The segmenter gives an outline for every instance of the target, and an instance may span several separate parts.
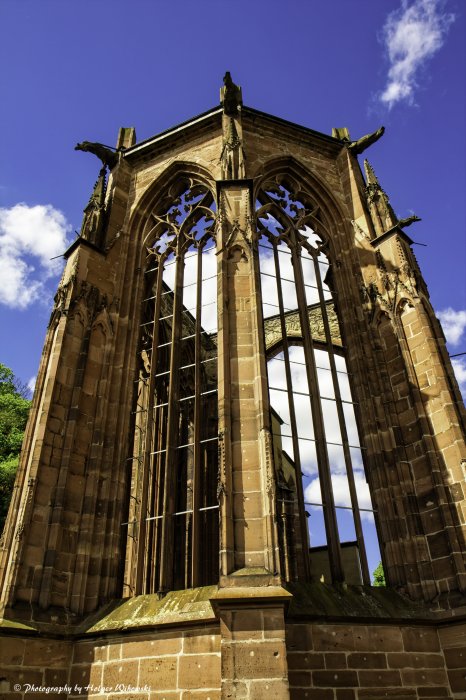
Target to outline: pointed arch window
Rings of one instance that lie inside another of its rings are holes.
[[[126,576],[134,593],[159,593],[213,583],[218,577],[218,503],[216,495],[218,438],[217,400],[217,298],[215,240],[214,236],[215,204],[211,192],[203,183],[180,177],[149,216],[144,230],[145,259],[144,284],[139,341],[133,438],[131,502],[128,530],[130,542]]]
[[[277,177],[263,183],[257,195],[256,211],[259,234],[259,256],[273,446],[277,483],[277,510],[282,570],[287,579],[342,581],[370,584],[369,564],[374,568],[380,559],[374,522],[374,514],[363,464],[363,452],[359,440],[337,309],[338,305],[332,283],[332,270],[325,241],[319,234],[323,227],[311,199],[293,178]]]

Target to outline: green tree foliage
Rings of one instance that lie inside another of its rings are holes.
[[[28,389],[15,379],[12,370],[0,363],[0,532],[3,528],[7,512],[19,459],[19,455],[31,402],[28,397]]]
[[[385,575],[382,564],[382,562],[380,562],[376,568],[373,573],[373,586],[384,587],[386,586]]]

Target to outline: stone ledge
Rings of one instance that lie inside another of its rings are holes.
[[[100,610],[94,615],[86,619],[75,631],[79,634],[101,634],[106,632],[132,630],[163,625],[177,625],[196,622],[212,622],[217,620],[209,599],[217,591],[217,586],[208,586],[191,589],[169,592],[164,598],[160,599],[155,595],[142,595],[132,598],[113,602],[106,610]]]
[[[426,604],[422,602],[414,602],[402,596],[394,590],[389,588],[340,584],[332,585],[321,583],[299,583],[295,582],[285,584],[286,589],[293,595],[288,613],[288,619],[302,618],[307,619],[324,619],[332,622],[353,620],[360,622],[367,622],[384,620],[395,623],[408,621],[413,622],[418,621],[423,624],[427,622],[434,623],[438,622],[437,616],[429,610]]]
[[[349,585],[331,585],[320,583],[286,583],[281,587],[271,575],[265,576],[262,570],[246,570],[235,573],[233,585],[222,587],[216,585],[170,592],[161,600],[155,595],[142,595],[127,599],[114,600],[80,621],[69,619],[63,622],[54,620],[54,610],[40,612],[37,618],[27,620],[19,613],[15,619],[15,609],[6,610],[8,617],[0,621],[0,635],[45,636],[64,639],[83,638],[116,632],[133,631],[166,627],[195,625],[218,622],[217,612],[220,607],[225,608],[239,606],[243,608],[271,607],[275,605],[285,605],[285,618],[291,622],[310,621],[369,623],[384,622],[390,624],[429,624],[441,627],[453,623],[463,623],[466,617],[463,612],[448,616],[429,609],[427,604],[409,600],[390,588]]]

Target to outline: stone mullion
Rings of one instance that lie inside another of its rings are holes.
[[[330,366],[333,385],[335,396],[335,401],[343,448],[345,464],[349,488],[355,529],[359,552],[363,583],[367,585],[371,583],[360,513],[353,470],[345,418],[343,408],[337,370],[335,361],[332,338],[327,313],[327,306],[325,301],[319,264],[316,253],[313,258],[314,271],[317,283],[318,293],[322,314],[327,350]]]
[[[147,409],[141,408],[148,405],[148,388],[149,378],[145,380],[140,378],[139,383],[137,400],[134,405],[136,412],[132,429],[134,435],[132,457],[128,457],[128,462],[132,462],[129,468],[131,473],[128,497],[129,503],[126,527],[127,533],[124,582],[123,594],[125,597],[134,594],[136,584],[135,575],[137,563],[137,530],[139,507],[141,496],[141,483],[142,471],[139,467],[144,463],[144,438],[147,428]]]
[[[142,475],[141,501],[139,509],[139,520],[136,538],[136,568],[134,586],[134,590],[136,594],[144,592],[143,588],[144,572],[146,557],[147,509],[149,469],[153,447],[154,406],[159,338],[159,328],[162,300],[163,263],[159,259],[157,267],[157,283],[155,297],[155,304],[152,335],[152,343],[150,357],[150,371],[148,389],[148,400],[146,412],[146,432],[142,465],[136,464],[136,469],[141,469]]]
[[[251,244],[250,203],[252,195],[249,181],[219,182],[222,237],[219,253],[222,266],[221,296],[219,335],[219,413],[220,449],[231,450],[231,459],[227,462],[221,452],[219,490],[221,494],[232,484],[232,505],[227,501],[229,494],[221,502],[222,509],[221,518],[222,536],[229,534],[228,548],[234,546],[234,556],[229,561],[235,569],[255,567],[265,571],[278,571],[274,514],[275,492],[271,436],[268,421],[268,403],[264,346],[262,334],[262,318],[259,293],[259,274],[258,257]],[[225,531],[231,524],[223,519],[231,517],[232,531]],[[231,425],[231,433],[221,432]],[[222,541],[222,557],[226,548]]]
[[[166,406],[161,406],[157,411],[157,431],[154,443],[154,448],[160,453],[154,456],[154,477],[155,482],[154,497],[151,509],[151,517],[156,518],[151,522],[152,536],[152,550],[150,554],[149,593],[156,593],[158,585],[158,570],[159,554],[161,547],[161,534],[162,524],[161,520],[158,516],[162,514],[163,498],[163,474],[165,459],[161,451],[166,443]]]
[[[309,553],[309,538],[307,520],[305,512],[300,454],[296,416],[293,395],[293,389],[286,324],[278,251],[276,242],[274,240],[273,248],[278,297],[282,343],[284,358],[288,405],[289,406],[296,479],[296,486],[298,498],[298,505],[300,538],[302,557],[300,564],[304,567],[304,580],[311,580],[311,573]],[[286,540],[286,533],[284,529],[285,535]]]
[[[219,202],[220,210],[217,218],[218,224],[217,236],[218,276],[218,333],[217,337],[218,347],[218,419],[219,445],[218,449],[219,473],[218,495],[219,499],[220,549],[220,575],[227,576],[234,568],[234,549],[235,545],[233,519],[233,490],[231,469],[232,457],[231,432],[231,415],[230,394],[231,390],[230,347],[229,342],[230,332],[228,276],[228,255],[225,247],[228,237],[228,229],[221,209],[222,201],[220,197]]]
[[[331,472],[326,442],[324,421],[318,388],[318,379],[314,356],[312,336],[310,331],[304,282],[301,260],[294,243],[292,247],[292,261],[294,272],[305,359],[314,431],[319,476],[322,496],[324,520],[326,529],[330,568],[333,583],[345,580],[341,556],[341,552],[333,493],[331,481]],[[323,316],[326,309],[322,309]]]
[[[154,408],[151,420],[153,421],[151,449],[154,451],[149,455],[148,471],[148,483],[147,506],[146,510],[147,514],[147,518],[152,518],[155,512],[154,507],[157,497],[157,480],[156,475],[158,459],[159,455],[153,454],[161,448],[158,439],[159,409]],[[146,593],[154,593],[153,584],[154,561],[156,561],[156,557],[154,541],[156,521],[152,520],[146,520],[145,555],[145,562],[143,574],[143,588]]]
[[[202,379],[201,372],[202,348],[201,344],[202,312],[202,264],[203,244],[198,246],[197,257],[197,273],[195,331],[195,347],[194,351],[195,373],[194,417],[193,436],[193,465],[192,488],[192,515],[191,540],[192,544],[191,551],[191,587],[195,587],[201,584],[200,549],[201,526],[199,509],[201,500],[201,447],[200,443],[201,437],[202,410],[201,403]]]
[[[167,433],[164,482],[159,581],[158,594],[163,595],[173,587],[173,558],[175,554],[175,545],[174,518],[176,499],[176,482],[178,463],[177,457],[179,438],[179,412],[180,375],[179,373],[183,324],[182,318],[183,308],[184,252],[184,242],[180,234],[177,236],[176,266],[173,305],[173,317],[170,353],[170,380],[168,400]]]
[[[264,321],[261,297],[261,283],[258,247],[258,236],[256,230],[252,230],[252,221],[249,215],[251,198],[246,200],[245,207],[247,212],[246,225],[251,236],[252,270],[252,297],[254,301],[252,329],[253,335],[253,344],[257,349],[254,368],[255,372],[254,389],[258,402],[259,408],[257,415],[261,451],[260,453],[262,476],[266,494],[264,501],[264,532],[266,540],[266,567],[269,571],[280,573],[280,554],[279,550],[276,477],[273,452],[273,439],[272,435],[267,373],[267,363],[264,330]]]

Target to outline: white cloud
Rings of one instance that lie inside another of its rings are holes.
[[[462,339],[463,334],[466,328],[466,310],[457,311],[450,307],[447,308],[436,313],[441,323],[447,342],[456,347]]]
[[[458,383],[462,396],[466,398],[466,360],[465,356],[460,358],[455,358],[451,359],[453,367]]]
[[[27,387],[31,393],[32,394],[34,393],[37,377],[35,374],[33,377],[31,377],[27,383]]]
[[[383,39],[390,65],[387,78],[387,85],[379,97],[380,101],[390,108],[398,102],[404,100],[412,105],[414,90],[417,86],[416,77],[425,62],[430,58],[442,47],[447,31],[455,18],[454,14],[443,12],[444,0],[415,0],[409,5],[407,0],[402,0],[401,8],[389,14],[383,29]]]
[[[62,267],[62,261],[50,259],[63,253],[67,246],[66,233],[70,230],[70,226],[62,213],[50,205],[29,206],[24,203],[19,203],[10,208],[0,208],[0,278],[2,282],[0,289],[0,302],[12,308],[24,309],[43,297],[45,281],[59,273]]]
[[[373,521],[372,504],[368,485],[363,473],[359,471],[354,471],[354,477],[356,488],[358,504],[360,509],[361,518],[369,521]],[[332,474],[332,488],[335,502],[335,506],[350,508],[352,507],[348,481],[346,474]],[[312,480],[305,490],[304,496],[305,502],[310,503],[317,504],[322,502],[320,486],[318,478]]]
[[[211,241],[202,254],[202,283],[201,296],[202,300],[201,317],[202,328],[208,333],[217,332],[217,261],[215,245]],[[183,304],[187,312],[196,318],[197,289],[198,253],[193,249],[189,249],[184,259]],[[175,258],[173,254],[164,268],[163,280],[172,290],[175,286],[176,268]]]

